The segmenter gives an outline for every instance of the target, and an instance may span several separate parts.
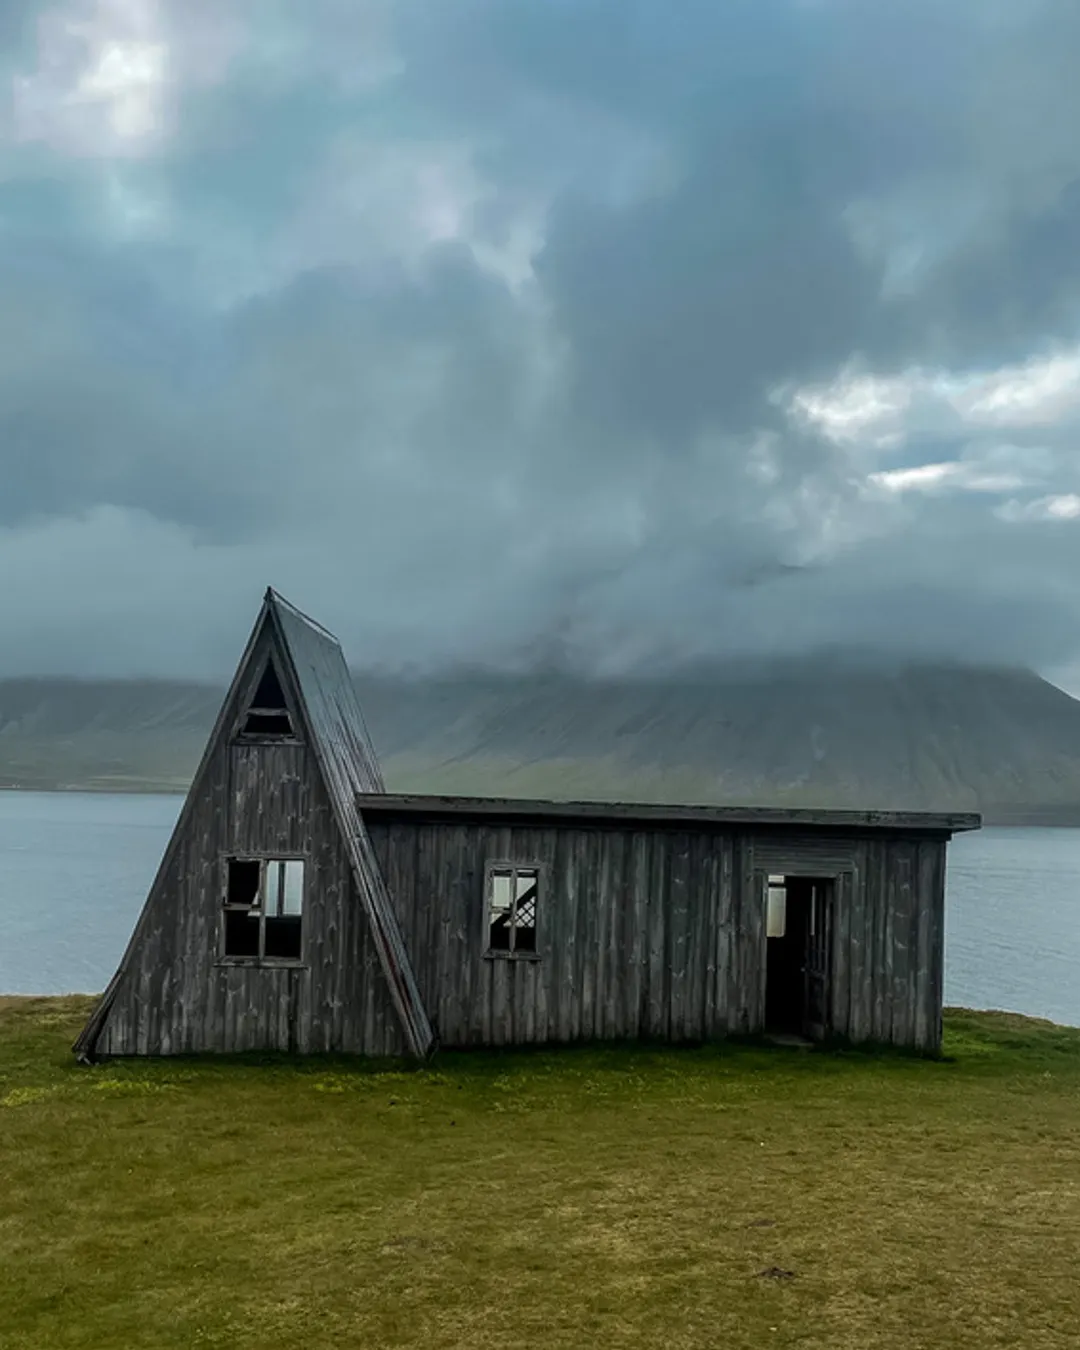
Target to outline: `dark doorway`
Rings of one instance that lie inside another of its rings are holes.
[[[832,904],[833,882],[829,879],[789,876],[769,876],[767,896],[767,949],[765,1031],[774,1035],[792,1035],[819,1041],[826,1035],[829,1026]]]

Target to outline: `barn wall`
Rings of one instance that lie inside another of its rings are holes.
[[[944,961],[945,841],[941,838],[881,833],[858,838],[826,837],[812,833],[780,832],[754,840],[755,867],[762,871],[836,878],[833,947],[832,1024],[834,1032],[857,1042],[875,1042],[935,1052],[940,1048]]]
[[[411,953],[423,997],[445,1047],[634,1037],[691,1040],[762,1030],[765,1010],[764,877],[771,871],[836,878],[832,1005],[833,1030],[858,1041],[875,1040],[933,1050],[939,1045],[943,937],[944,843],[887,836],[851,838],[779,830],[756,836],[728,831],[689,832],[609,827],[502,825],[494,821],[429,822],[371,815],[366,822]],[[497,859],[540,863],[545,871],[538,912],[539,961],[485,957],[484,864]]]
[[[264,1050],[403,1054],[404,1044],[325,786],[310,748],[291,744],[230,744],[227,736],[212,752],[189,795],[168,860],[151,893],[96,1049],[101,1055],[162,1054]],[[302,966],[225,965],[219,959],[225,857],[232,853],[280,853],[303,855],[306,863]]]
[[[423,995],[444,1046],[648,1037],[689,1041],[749,1029],[756,995],[756,965],[747,932],[754,926],[738,910],[748,861],[735,836],[684,832],[554,828],[462,822],[426,824],[368,818],[367,826],[398,912]],[[537,918],[539,961],[485,957],[484,868],[491,858],[540,863],[544,871]]]

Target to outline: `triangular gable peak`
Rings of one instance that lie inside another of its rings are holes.
[[[274,739],[291,739],[295,737],[296,717],[290,700],[285,693],[274,654],[267,651],[255,690],[248,703],[238,729],[239,736],[253,740]]]
[[[362,716],[342,649],[334,636],[269,589],[208,742],[153,885],[121,963],[73,1048],[82,1060],[92,1060],[116,994],[141,943],[154,926],[153,905],[194,830],[197,798],[205,791],[209,767],[224,745],[266,741],[307,745],[314,754],[368,924],[368,928],[406,1044],[420,1058],[431,1052],[435,1038],[416,983],[390,898],[357,807],[356,793],[384,792],[381,774]]]

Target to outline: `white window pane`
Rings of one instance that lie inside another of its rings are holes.
[[[493,912],[508,912],[511,906],[512,890],[512,874],[508,872],[494,872],[492,876],[491,893],[491,907]]]
[[[537,879],[537,874],[535,870],[526,869],[516,871],[516,898],[520,900],[527,896],[531,891],[535,890]]]
[[[277,916],[280,912],[281,864],[278,860],[267,861],[265,868],[264,893],[264,911],[269,916]]]
[[[516,883],[515,928],[518,930],[535,928],[536,919],[536,901],[538,885],[538,876],[535,869],[521,869],[516,872]]]
[[[304,865],[302,860],[295,859],[284,861],[284,876],[282,910],[282,914],[294,916],[300,915],[302,911],[303,889],[303,871]]]
[[[785,888],[770,885],[767,894],[767,912],[766,935],[770,938],[778,938],[785,936],[786,926],[786,892]]]

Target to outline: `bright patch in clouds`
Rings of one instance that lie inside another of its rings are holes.
[[[883,450],[898,445],[914,432],[952,432],[965,427],[1023,428],[1053,426],[1080,410],[1080,346],[1074,350],[989,372],[959,375],[952,372],[914,368],[898,376],[883,377],[846,370],[830,384],[797,389],[784,399],[790,415],[836,443]]]
[[[877,472],[869,475],[869,482],[892,493],[918,492],[933,493],[952,488],[960,488],[978,492],[999,493],[1016,490],[1026,485],[1023,477],[1017,474],[987,472],[979,463],[953,461],[926,464],[909,468]]]
[[[169,50],[156,0],[98,0],[53,9],[39,23],[36,70],[16,76],[14,87],[17,137],[24,141],[42,141],[61,152],[83,155],[130,155],[143,153],[163,130]]]
[[[1008,367],[981,377],[951,394],[950,402],[960,415],[971,422],[1002,427],[1042,426],[1053,425],[1080,408],[1080,350],[1018,366]]]
[[[185,0],[181,8],[163,0],[74,0],[45,9],[37,25],[33,56],[28,66],[14,74],[12,85],[15,140],[46,145],[58,154],[82,158],[138,160],[162,148],[176,127],[178,95],[185,86],[220,83],[243,40],[230,8],[219,0]]]
[[[1001,519],[1012,523],[1073,521],[1080,519],[1080,494],[1074,493],[1046,496],[1024,503],[1013,501],[1007,502],[1000,507],[997,513]]]
[[[79,79],[73,97],[74,102],[97,102],[102,105],[111,130],[122,140],[146,139],[158,128],[160,93],[165,78],[166,48],[160,43],[110,41],[98,51],[94,62]]]
[[[991,508],[991,516],[1008,523],[1054,522],[1076,518],[1080,501],[1080,470],[1072,439],[1080,434],[1080,347],[989,372],[961,373],[914,368],[896,376],[883,377],[846,370],[832,383],[799,389],[778,399],[793,422],[826,439],[845,454],[853,476],[879,496],[899,502],[964,493],[1008,497]],[[932,445],[937,455],[912,463],[920,447]],[[1007,430],[1012,443],[1002,444],[998,433]],[[909,462],[894,464],[901,451]]]
[[[916,381],[909,377],[886,379],[869,376],[854,377],[845,375],[829,386],[799,389],[790,397],[788,408],[795,418],[808,424],[837,444],[848,445],[864,442],[881,449],[900,443],[904,433],[904,418],[911,406],[917,386]]]

